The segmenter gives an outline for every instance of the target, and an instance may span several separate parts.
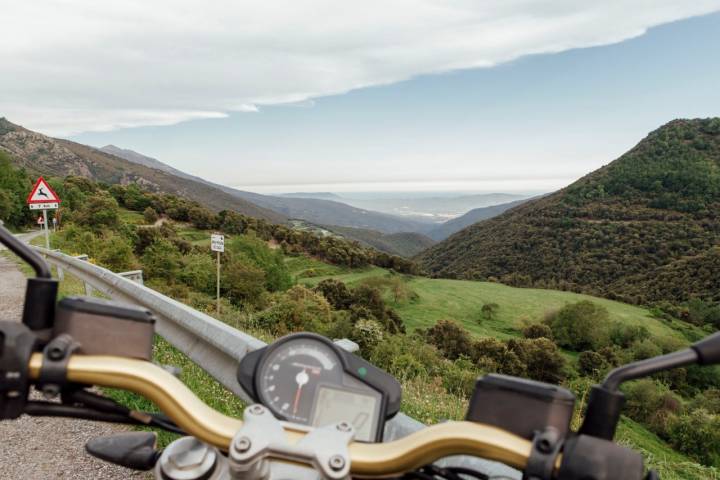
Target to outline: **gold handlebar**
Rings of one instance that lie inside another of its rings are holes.
[[[460,422],[448,422],[428,427],[395,441],[379,444],[354,442],[349,445],[352,474],[363,477],[384,477],[398,475],[408,472],[446,456],[467,454],[501,462],[522,470],[526,467],[532,444],[527,440],[505,431],[491,426],[464,421]],[[67,378],[72,382],[123,389],[142,395],[153,402],[180,427],[189,434],[223,450],[227,450],[233,437],[242,425],[242,421],[223,415],[205,404],[180,381],[168,372],[150,362],[122,357],[73,355],[69,360]],[[42,362],[42,355],[36,352],[30,359],[29,374],[32,379],[38,378]],[[305,435],[305,431],[286,425],[286,432],[291,443],[297,441]]]

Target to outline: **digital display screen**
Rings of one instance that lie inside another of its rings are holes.
[[[363,441],[374,441],[377,421],[379,399],[373,396],[346,390],[341,390],[321,385],[318,389],[312,423],[314,427],[319,427],[337,423],[344,421],[352,424],[356,430],[355,439]]]

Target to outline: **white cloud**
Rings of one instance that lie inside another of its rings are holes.
[[[619,0],[589,1],[567,0],[366,0],[353,2],[332,0],[199,1],[193,0],[126,0],[112,4],[95,0],[35,0],[23,2],[0,0],[0,114],[32,128],[56,135],[148,125],[166,125],[193,119],[222,117],[233,111],[251,111],[264,104],[297,103],[362,87],[396,82],[418,75],[472,67],[488,67],[526,55],[614,43],[643,34],[650,27],[720,9],[720,0]]]

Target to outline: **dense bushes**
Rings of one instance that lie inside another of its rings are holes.
[[[7,154],[0,150],[0,220],[4,221],[6,226],[16,228],[24,226],[30,223],[33,218],[33,213],[27,207],[25,200],[29,192],[32,185],[30,178],[24,170],[17,170],[11,167],[11,163]]]
[[[665,384],[649,379],[643,379],[627,384],[623,389],[627,399],[625,412],[633,418],[644,423],[654,432],[667,441],[676,449],[707,465],[720,466],[720,417],[718,410],[719,404],[717,390],[713,390],[704,395],[698,395],[689,402],[684,402],[682,398],[672,392]]]
[[[564,379],[566,363],[556,344],[548,338],[522,339],[512,339],[506,342],[491,338],[473,339],[467,331],[454,321],[441,320],[434,326],[419,333],[428,343],[436,347],[441,354],[451,360],[468,359],[480,370],[527,377],[541,381],[557,383]]]
[[[609,332],[611,324],[607,310],[587,300],[584,300],[573,304],[569,304],[556,312],[551,313],[545,320],[546,324],[550,327],[554,338],[558,345],[575,351],[596,350],[608,344],[609,340]]]

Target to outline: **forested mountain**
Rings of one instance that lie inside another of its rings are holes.
[[[8,153],[14,164],[36,174],[60,177],[71,176],[80,176],[109,184],[136,184],[151,191],[175,194],[200,203],[206,207],[216,211],[227,209],[253,217],[283,224],[288,218],[271,210],[260,207],[246,200],[230,195],[211,185],[165,171],[135,163],[106,152],[70,141],[53,138],[25,129],[0,117],[0,149]]]
[[[419,233],[410,232],[387,234],[373,230],[333,226],[326,226],[327,229],[350,239],[358,241],[362,244],[396,256],[411,257],[427,249],[435,243],[431,238]]]
[[[436,241],[441,241],[453,234],[472,224],[497,216],[506,211],[529,200],[527,199],[522,199],[507,203],[474,209],[459,217],[447,221],[427,232],[427,236]]]
[[[206,184],[236,198],[251,202],[256,205],[271,210],[284,217],[301,219],[316,224],[338,225],[349,227],[378,230],[387,233],[419,231],[427,227],[427,224],[406,219],[400,217],[354,207],[337,201],[340,197],[317,198],[313,194],[303,197],[302,194],[283,196],[264,195],[240,190],[230,187],[213,183],[198,177],[190,175],[167,165],[156,159],[143,155],[131,150],[109,145],[102,149],[129,161],[161,170],[186,179]]]
[[[557,192],[541,199],[530,201],[499,216],[476,224],[459,232],[420,255],[420,263],[434,276],[475,279],[494,279],[517,286],[534,286],[588,292],[635,303],[647,303],[664,300],[681,302],[696,297],[720,301],[720,276],[718,272],[718,246],[720,242],[720,118],[673,121],[652,132],[635,147],[618,159]]]

